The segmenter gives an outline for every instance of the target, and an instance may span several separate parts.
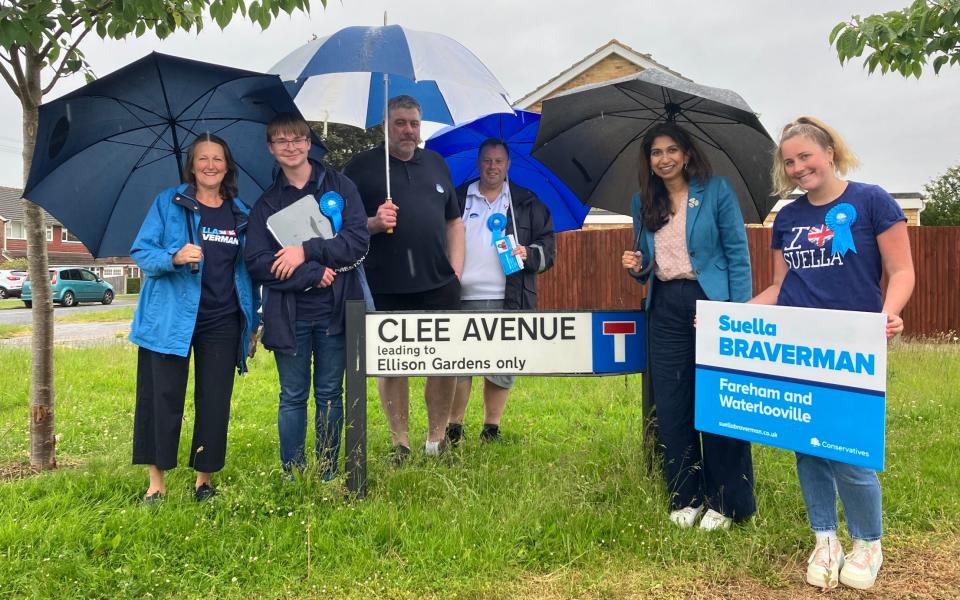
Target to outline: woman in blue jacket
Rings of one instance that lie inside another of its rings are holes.
[[[691,527],[700,519],[700,528],[709,530],[728,528],[733,520],[743,520],[755,512],[751,450],[750,443],[694,430],[695,320],[696,300],[746,302],[753,294],[748,246],[738,200],[727,179],[711,176],[710,165],[684,130],[670,122],[653,126],[644,137],[639,162],[640,192],[632,198],[632,211],[637,247],[622,254],[622,265],[641,283],[651,281],[646,301],[650,322],[650,368],[659,434],[663,452],[663,466],[670,502],[670,520],[682,527]]]
[[[145,276],[129,339],[139,346],[133,452],[133,464],[148,464],[150,481],[144,500],[155,503],[166,494],[164,472],[176,466],[191,350],[194,354],[195,384],[194,390],[195,420],[189,465],[196,470],[195,499],[202,502],[216,494],[210,476],[224,467],[228,419],[235,369],[246,372],[246,357],[259,322],[257,311],[259,302],[243,259],[248,209],[237,197],[237,169],[226,143],[215,135],[203,134],[190,146],[182,176],[184,183],[160,193],[152,205],[131,248],[131,255]]]

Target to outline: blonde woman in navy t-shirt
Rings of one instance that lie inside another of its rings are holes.
[[[751,303],[885,313],[888,340],[903,331],[902,311],[914,288],[914,273],[904,214],[891,195],[878,186],[840,179],[859,163],[838,133],[818,119],[801,116],[783,129],[772,172],[779,195],[785,198],[796,186],[807,192],[779,212],[773,226],[772,246],[775,254],[773,284],[752,299]],[[814,586],[832,588],[839,583],[859,589],[872,588],[883,559],[880,544],[882,529],[881,487],[875,470],[797,453],[797,472],[816,545],[808,561],[806,581]],[[836,533],[838,525],[837,500],[839,494],[854,548],[845,557]],[[888,276],[885,295],[880,284],[884,270]]]

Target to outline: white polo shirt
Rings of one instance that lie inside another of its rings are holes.
[[[493,234],[488,225],[488,220],[494,213],[507,214],[510,203],[509,186],[504,184],[499,195],[495,201],[489,202],[479,190],[479,182],[473,182],[467,189],[464,213],[462,217],[465,227],[465,259],[461,282],[461,299],[466,300],[500,300],[504,299],[506,277],[503,271],[496,249],[493,245]]]

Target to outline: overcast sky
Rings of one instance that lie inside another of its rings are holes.
[[[390,23],[450,35],[472,50],[500,80],[515,101],[614,38],[699,83],[736,90],[753,108],[772,135],[797,114],[817,115],[838,128],[861,159],[862,166],[851,178],[879,184],[892,192],[913,192],[960,160],[960,66],[906,81],[898,75],[867,75],[859,61],[841,67],[826,40],[834,24],[855,14],[864,15],[905,6],[910,0],[807,0],[801,3],[764,0],[663,1],[631,0],[572,1],[564,0],[489,0],[473,3],[451,0],[331,0],[326,10],[316,1],[311,15],[281,16],[267,32],[238,21],[223,32],[211,25],[201,34],[179,34],[161,42],[150,35],[131,41],[86,40],[83,47],[97,75],[103,76],[153,50],[253,70],[265,70],[314,35],[323,36],[349,25],[380,25],[387,10]],[[21,186],[21,113],[18,101],[4,84],[0,91],[0,185]],[[59,83],[48,101],[82,85],[80,77]]]

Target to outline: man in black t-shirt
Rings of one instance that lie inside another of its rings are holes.
[[[464,231],[457,198],[446,163],[436,152],[419,148],[421,113],[420,104],[411,96],[397,96],[388,102],[388,119],[391,201],[387,201],[383,146],[357,154],[344,169],[344,173],[357,184],[368,217],[367,224],[370,235],[370,252],[364,265],[377,310],[457,310],[460,302],[460,279],[464,258]],[[408,434],[409,386],[407,377],[380,378],[378,385],[382,404],[391,428],[394,460],[399,463],[410,454]],[[437,456],[446,447],[445,435],[456,382],[454,377],[427,377],[425,389],[429,428],[424,453]]]

